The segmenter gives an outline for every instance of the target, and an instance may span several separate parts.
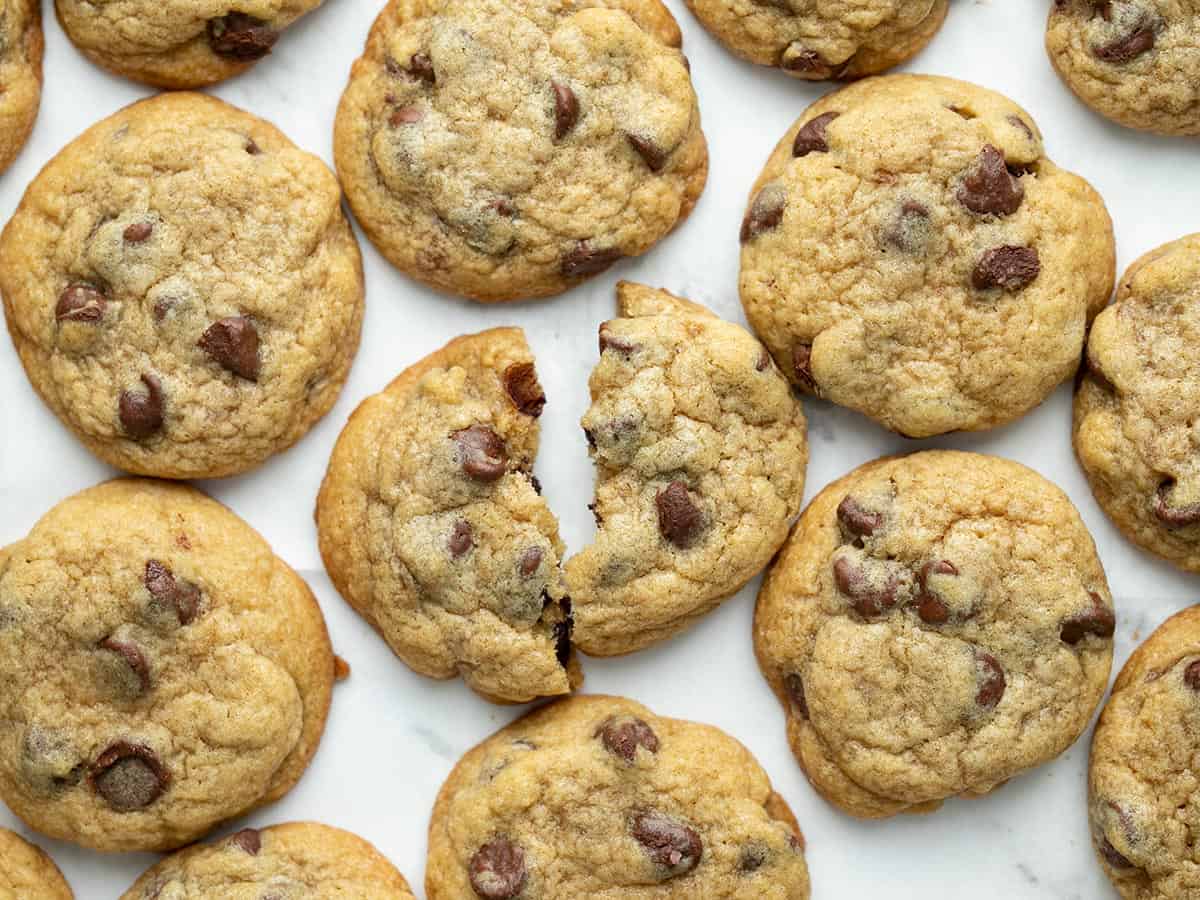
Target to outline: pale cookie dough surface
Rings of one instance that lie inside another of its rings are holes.
[[[31,131],[39,109],[42,84],[42,61],[44,44],[41,17],[40,0],[0,0],[0,173],[7,169],[22,148]]]
[[[1056,0],[1051,5],[1045,42],[1052,64],[1069,87],[1085,104],[1104,116],[1124,126],[1170,135],[1200,135],[1200,0]]]
[[[1087,322],[1111,296],[1115,262],[1111,222],[1101,200],[1087,183],[1046,160],[1037,128],[1027,113],[1003,96],[968,83],[934,76],[896,75],[859,82],[817,101],[784,136],[754,187],[742,232],[740,294],[750,323],[790,379],[805,391],[859,411],[899,433],[919,438],[956,430],[982,430],[1008,422],[1037,405],[1078,366]]]
[[[443,679],[461,675],[470,687],[494,702],[517,702],[569,692],[583,677],[570,651],[571,607],[559,566],[564,550],[555,518],[539,495],[532,469],[538,441],[537,418],[546,402],[522,331],[503,327],[457,339],[402,373],[383,392],[368,398],[356,410],[337,442],[321,489],[316,514],[322,558],[342,597],[372,624],[399,657],[420,674]]]
[[[631,700],[596,695],[561,700],[523,717],[474,748],[458,763],[441,790],[430,821],[426,882],[428,900],[556,900],[560,898],[611,897],[623,900],[727,900],[808,900],[810,889],[800,830],[784,799],[773,792],[766,774],[743,745],[715,727],[657,716]]]
[[[878,817],[935,810],[946,797],[985,794],[1018,773],[1057,757],[1078,738],[1103,695],[1111,665],[1114,618],[1109,591],[1092,539],[1065,494],[1031,470],[1000,458],[950,451],[930,451],[868,463],[823,490],[806,509],[764,583],[755,615],[755,646],[762,670],[786,710],[789,745],[812,784],[829,802],[858,817]]]
[[[759,64],[778,67],[793,76],[807,80],[850,79],[876,74],[904,62],[922,49],[940,29],[949,8],[949,0],[688,0],[688,5],[704,26],[719,40],[740,57]]]
[[[215,477],[244,472],[294,443],[332,406],[344,382],[359,341],[364,291],[359,247],[341,210],[338,183],[322,161],[298,149],[273,125],[201,94],[165,94],[128,107],[89,129],[55,157],[31,185],[0,239],[0,286],[10,334],[33,386],[52,410],[91,451],[110,464],[137,474],[179,478]]]
[[[378,17],[338,108],[334,156],[355,217],[383,254],[405,273],[437,288],[486,302],[557,294],[621,258],[643,254],[691,211],[707,178],[707,149],[677,24],[659,0],[392,0]]]
[[[1200,829],[1200,794],[1197,790],[1195,760],[1200,744],[1200,607],[1191,607],[1169,618],[1135,651],[1118,676],[1093,736],[1089,773],[1089,813],[1094,848],[1102,868],[1125,900],[1175,900],[1200,896],[1200,854],[1194,837]]]
[[[43,834],[102,851],[165,850],[193,841],[224,820],[280,798],[297,782],[318,746],[329,707],[335,665],[323,619],[310,589],[253,530],[221,505],[189,487],[134,479],[107,482],[65,500],[45,515],[25,539],[0,551],[0,795],[14,813]]]
[[[349,832],[313,822],[296,822],[260,829],[246,828],[218,842],[184,849],[148,869],[120,900],[294,900],[303,898],[349,900],[416,900],[402,874],[368,842]]]
[[[1116,301],[1095,319],[1088,341],[1087,368],[1076,393],[1074,411],[1074,447],[1098,502],[1125,535],[1143,548],[1193,572],[1200,572],[1200,403],[1200,234],[1186,237],[1148,253],[1132,265],[1121,280]]]
[[[216,83],[246,70],[269,53],[285,28],[321,4],[322,0],[240,0],[233,4],[226,0],[54,0],[59,20],[71,41],[90,61],[120,75],[162,88],[196,88]]]
[[[617,289],[619,317],[600,326],[600,359],[590,379],[592,404],[582,421],[597,471],[595,541],[567,562],[566,576],[575,616],[574,642],[587,654],[610,655],[629,652],[670,637],[708,612],[761,571],[782,544],[802,502],[807,453],[806,427],[801,405],[759,341],[737,325],[719,319],[703,307],[643,285],[621,281]]]
[[[0,827],[0,900],[73,900],[73,893],[52,859],[43,851],[12,831]]]

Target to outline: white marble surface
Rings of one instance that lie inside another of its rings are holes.
[[[744,321],[736,295],[737,231],[747,190],[777,137],[822,90],[737,61],[712,41],[678,0],[666,0],[682,23],[713,157],[709,185],[691,220],[660,247],[553,301],[488,308],[431,294],[392,270],[364,239],[368,295],[363,347],[337,408],[297,447],[250,475],[204,486],[263,532],[281,554],[306,576],[321,599],[337,649],[354,666],[352,678],[337,688],[326,737],[310,770],[288,798],[246,820],[255,826],[309,817],[354,830],[377,844],[421,891],[428,808],[457,756],[519,711],[489,706],[456,682],[434,683],[410,673],[339,598],[321,571],[310,510],[336,433],[354,406],[406,366],[459,333],[515,322],[528,331],[549,398],[537,471],[572,549],[590,539],[590,466],[577,420],[587,406],[586,378],[595,358],[595,326],[612,313],[612,285],[618,277],[639,279],[689,296],[738,321]],[[756,671],[749,632],[756,581],[691,631],[662,646],[618,661],[585,660],[588,691],[629,694],[661,713],[718,723],[751,747],[797,813],[809,840],[815,898],[1115,898],[1090,853],[1084,810],[1087,734],[1058,761],[1017,778],[988,799],[950,802],[934,816],[862,824],[830,809],[811,791],[786,749],[781,711]],[[1200,143],[1139,135],[1108,124],[1074,101],[1050,69],[1041,42],[1047,0],[958,0],[935,44],[907,68],[967,78],[1003,91],[1027,107],[1044,129],[1050,157],[1089,178],[1104,195],[1116,220],[1120,266],[1162,242],[1200,229]],[[1132,548],[1101,515],[1070,452],[1068,387],[1061,387],[1047,403],[1014,425],[986,434],[914,443],[889,434],[851,412],[809,402],[812,449],[808,496],[857,464],[885,453],[936,445],[983,451],[1022,460],[1065,488],[1083,512],[1106,565],[1118,607],[1117,664],[1163,618],[1196,599],[1197,581]],[[276,123],[298,144],[329,159],[333,110],[380,0],[332,0],[285,35],[271,59],[214,92]],[[18,539],[53,502],[114,474],[79,447],[34,396],[7,341],[0,344],[0,544]],[[46,93],[31,145],[0,182],[0,218],[9,218],[26,184],[60,147],[91,123],[147,92],[90,66],[73,50],[50,15],[47,22]],[[150,855],[102,856],[42,839],[83,899],[113,898],[153,859]],[[1,806],[0,824],[22,828]]]

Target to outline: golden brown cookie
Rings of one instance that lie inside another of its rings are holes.
[[[321,612],[309,588],[250,527],[221,505],[188,486],[124,478],[99,485],[63,501],[46,514],[23,540],[0,550],[0,798],[31,827],[52,837],[107,851],[168,850],[201,837],[220,822],[281,798],[294,786],[312,758],[323,731],[334,677],[334,662]]]
[[[583,679],[570,645],[571,609],[559,564],[564,552],[555,519],[540,496],[532,470],[538,442],[537,419],[546,403],[531,354],[520,329],[501,328],[459,338],[402,373],[384,391],[365,400],[354,413],[337,442],[318,498],[316,514],[322,558],[339,593],[370,622],[406,664],[421,674],[443,679],[461,675],[471,688],[495,702],[520,702],[569,692]]]
[[[1087,321],[1110,299],[1115,261],[1111,223],[1102,201],[1085,181],[1047,160],[1038,130],[1027,113],[1002,95],[964,82],[934,76],[894,75],[859,82],[821,99],[785,134],[754,187],[742,229],[740,292],[749,322],[789,378],[802,390],[859,411],[894,431],[913,437],[991,428],[1023,415],[1075,372],[1081,354]]]
[[[441,789],[430,822],[426,882],[428,900],[533,900],[539,898],[619,897],[624,900],[808,900],[810,889],[799,826],[783,798],[774,792],[765,772],[742,744],[713,726],[655,716],[643,706],[624,698],[593,695],[560,700],[525,716],[481,743],[462,758]]]
[[[55,863],[45,852],[13,832],[0,827],[0,900],[73,900],[74,895]]]
[[[39,109],[42,85],[42,63],[44,43],[41,18],[41,0],[0,0],[0,173],[7,169],[24,145],[31,131]]]
[[[690,213],[706,181],[707,152],[678,26],[659,0],[390,0],[371,30],[363,57],[355,63],[336,118],[335,153],[339,174],[356,218],[384,256],[405,273],[436,288],[487,302],[554,295],[607,268],[621,257],[642,255]]]
[[[701,306],[642,285],[622,281],[616,290],[620,317],[599,326],[600,359],[590,378],[592,404],[582,421],[597,471],[595,541],[567,562],[566,575],[575,618],[574,641],[588,655],[627,653],[665,639],[689,626],[761,571],[782,544],[802,502],[807,453],[805,420],[800,403],[760,342],[742,328],[718,318]]]
[[[33,182],[0,239],[0,286],[10,334],[31,382],[48,406],[92,452],[110,464],[136,474],[178,478],[218,477],[246,471],[293,444],[332,406],[345,380],[359,341],[364,289],[359,249],[340,205],[341,195],[333,173],[317,158],[301,151],[269,123],[204,94],[165,94],[135,104],[93,126],[59,153]]]
[[[1077,387],[1074,410],[1074,447],[1099,504],[1126,536],[1135,543],[1189,571],[1200,572],[1200,433],[1195,426],[1200,413],[1200,237],[1199,233],[1174,241],[1139,258],[1122,277],[1115,302],[1097,317],[1089,335],[1086,370]]]
[[[343,900],[416,900],[403,876],[374,846],[352,833],[314,822],[296,822],[259,829],[246,828],[218,842],[194,846],[173,854],[150,868],[121,896],[122,900],[290,900],[310,897]]]
[[[763,585],[755,617],[755,646],[762,671],[785,708],[789,745],[812,784],[827,800],[854,816],[873,817],[935,810],[947,797],[985,795],[1019,772],[1055,758],[1078,738],[1102,697],[1110,669],[1115,618],[1105,576],[1089,534],[1066,494],[1031,470],[1000,458],[952,451],[930,451],[870,462],[825,488],[805,510]]]

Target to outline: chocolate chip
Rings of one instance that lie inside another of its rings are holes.
[[[527,578],[533,575],[540,567],[543,557],[543,551],[537,547],[530,547],[523,552],[518,563],[518,571],[521,576]]]
[[[137,678],[142,692],[149,689],[151,680],[149,667],[144,655],[135,643],[110,636],[99,642],[98,647],[118,655]]]
[[[691,499],[686,483],[676,480],[657,493],[655,498],[660,531],[665,538],[676,546],[682,548],[688,546],[702,526],[702,512]]]
[[[1008,122],[1020,130],[1030,139],[1034,139],[1034,133],[1030,125],[1020,116],[1014,114],[1007,117]]]
[[[807,720],[810,716],[802,677],[795,673],[789,673],[784,680],[784,686],[790,700],[802,718]]]
[[[981,290],[997,287],[1010,292],[1018,291],[1033,282],[1040,274],[1040,261],[1036,249],[1030,247],[1006,245],[994,248],[985,252],[973,271],[972,280],[974,287]]]
[[[770,368],[772,361],[772,357],[765,346],[760,348],[760,352],[755,364],[755,370],[759,372],[763,372]]]
[[[802,73],[803,77],[818,80],[826,79],[834,76],[835,70],[816,52],[797,42],[793,42],[782,51],[780,58],[780,67],[786,71]]]
[[[542,413],[546,400],[544,392],[538,381],[534,365],[530,362],[521,362],[508,366],[503,377],[506,390],[514,405],[521,413],[536,418]]]
[[[523,890],[527,877],[524,851],[505,837],[499,836],[490,840],[476,851],[469,863],[468,872],[471,885],[476,895],[487,900],[512,900]]]
[[[663,169],[669,156],[669,152],[661,148],[650,139],[627,131],[626,136],[627,141],[643,160],[649,169],[656,173]]]
[[[137,222],[129,225],[124,229],[123,236],[124,241],[128,243],[141,243],[148,239],[151,235],[154,229],[153,223],[147,222]]]
[[[740,242],[745,243],[762,233],[777,228],[781,222],[786,205],[786,193],[780,185],[770,184],[758,192],[744,218],[740,232]]]
[[[424,112],[419,107],[409,106],[394,110],[390,115],[388,120],[391,127],[398,127],[405,124],[413,124],[422,120],[424,116]]]
[[[436,77],[431,59],[426,53],[417,53],[412,56],[407,70],[408,74],[417,79],[431,85],[436,82]]]
[[[842,527],[850,534],[858,536],[872,536],[876,530],[882,525],[884,518],[882,513],[868,509],[851,495],[846,495],[839,504],[836,511],[837,518]]]
[[[1175,479],[1169,479],[1162,482],[1156,492],[1153,503],[1153,513],[1157,519],[1169,528],[1181,528],[1193,525],[1200,522],[1200,502],[1194,503],[1180,507],[1172,505],[1170,498],[1176,484]]]
[[[639,812],[632,818],[631,829],[633,836],[643,847],[653,862],[667,870],[668,878],[687,873],[699,864],[703,849],[701,840],[696,831],[672,818],[657,812]]]
[[[551,85],[553,90],[555,102],[555,122],[554,137],[556,141],[560,140],[572,130],[577,122],[579,115],[579,105],[576,95],[570,87],[557,81],[552,81]]]
[[[1134,864],[1116,849],[1105,835],[1101,833],[1097,842],[1100,853],[1113,868],[1122,869],[1134,868]],[[1136,843],[1136,831],[1132,818],[1125,808],[1112,801],[1107,801],[1106,805],[1116,816],[1122,831],[1130,844]]]
[[[560,265],[561,274],[566,278],[581,278],[597,274],[604,271],[623,256],[617,248],[593,248],[587,240],[579,240],[574,247],[563,256]]]
[[[810,344],[797,344],[793,351],[793,372],[801,387],[817,395],[819,390],[812,371],[811,362],[812,349]]]
[[[743,848],[739,856],[738,871],[745,873],[749,873],[759,870],[767,861],[770,854],[769,848],[761,844],[752,844]]]
[[[910,200],[903,201],[881,230],[880,237],[884,246],[894,248],[904,253],[915,254],[922,250],[928,242],[930,235],[930,212],[923,204]]]
[[[170,784],[170,775],[152,749],[142,745],[119,741],[109,746],[93,763],[88,778],[93,790],[105,800],[111,808],[119,812],[127,812],[145,808],[158,799]]]
[[[530,473],[524,473],[527,474],[531,485],[536,494],[540,496],[542,493],[542,486],[538,478]]]
[[[994,707],[998,704],[1006,689],[1006,678],[1003,668],[993,655],[981,650],[977,650],[975,656],[979,673],[978,688],[976,696],[976,702],[979,706],[989,709]]]
[[[448,539],[448,549],[452,558],[456,559],[464,555],[474,546],[472,525],[464,519],[457,519],[454,524]]]
[[[604,747],[611,753],[632,764],[635,760],[639,746],[651,754],[656,754],[659,748],[659,741],[653,729],[644,721],[639,718],[627,716],[615,716],[609,718],[598,727],[594,736],[600,739]]]
[[[610,323],[606,322],[599,325],[598,336],[598,346],[601,354],[608,350],[613,350],[627,357],[641,347],[617,335],[612,332]]]
[[[833,565],[834,578],[839,591],[849,599],[853,608],[864,618],[875,617],[892,608],[896,604],[898,585],[895,574],[888,574],[881,584],[874,584],[865,571],[845,556],[838,556]]]
[[[1183,675],[1184,683],[1193,691],[1200,692],[1200,659],[1189,664],[1185,669]]]
[[[154,600],[162,606],[170,608],[176,615],[180,624],[186,626],[196,619],[199,609],[201,592],[197,586],[187,581],[177,581],[171,570],[158,560],[151,559],[146,563],[143,582]]]
[[[119,398],[118,409],[120,423],[128,436],[135,439],[146,439],[161,430],[164,420],[164,396],[159,378],[150,374],[143,374],[140,379],[146,388],[146,393],[128,390],[122,392]]]
[[[104,315],[107,303],[103,293],[97,288],[89,284],[76,282],[69,285],[63,290],[58,299],[55,310],[56,321],[70,321],[92,323],[99,321]]]
[[[560,666],[566,667],[571,655],[571,637],[574,623],[570,598],[565,598],[559,602],[564,618],[556,623],[553,628],[553,634],[556,650],[556,658]]]
[[[796,134],[793,145],[793,157],[799,158],[814,152],[828,152],[829,148],[827,140],[826,129],[829,123],[841,115],[836,112],[828,112],[818,116],[803,125]]]
[[[496,432],[486,425],[476,424],[452,433],[451,437],[457,445],[457,457],[459,463],[468,476],[480,481],[487,482],[496,481],[505,474],[507,467],[507,455],[505,442]]]
[[[256,856],[259,852],[261,848],[261,835],[258,829],[250,828],[245,828],[232,835],[229,839],[230,845],[238,848],[252,856]]]
[[[261,148],[253,138],[247,138],[244,147],[246,153],[253,156],[260,155],[262,152]]]
[[[224,318],[210,325],[198,342],[198,346],[216,362],[229,371],[249,381],[257,381],[260,367],[259,352],[259,335],[256,327],[250,319],[241,316]]]
[[[919,591],[917,597],[917,609],[919,617],[928,624],[942,624],[949,619],[949,607],[929,585],[930,578],[935,575],[946,575],[955,576],[959,574],[957,568],[947,560],[941,560],[926,563],[921,569],[919,575]]]
[[[1115,630],[1115,616],[1112,610],[1108,609],[1096,593],[1092,592],[1088,594],[1092,604],[1092,608],[1063,619],[1060,629],[1060,636],[1063,642],[1072,645],[1079,643],[1086,635],[1093,635],[1102,639],[1111,638]]]
[[[1114,868],[1119,869],[1128,869],[1134,867],[1132,863],[1118,851],[1113,846],[1106,836],[1101,836],[1099,843],[1099,852],[1107,863]]]
[[[1156,42],[1156,31],[1155,22],[1144,13],[1131,23],[1127,31],[1108,43],[1092,46],[1092,52],[1100,60],[1115,64],[1123,64],[1129,62],[1153,48]]]
[[[268,55],[280,35],[263,20],[238,12],[232,12],[227,15],[209,20],[207,26],[208,43],[216,55],[238,61],[253,61]]]
[[[1024,196],[1024,189],[1019,180],[1010,173],[1002,153],[992,145],[984,145],[974,165],[963,178],[957,193],[959,202],[974,213],[1006,216],[1015,213],[1021,206]]]

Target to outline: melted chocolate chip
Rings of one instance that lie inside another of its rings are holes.
[[[696,831],[672,818],[657,812],[641,812],[634,815],[631,825],[632,836],[638,841],[655,864],[667,870],[668,878],[688,873],[699,864],[703,850],[702,842]]]
[[[424,112],[420,108],[412,106],[397,108],[390,115],[388,121],[390,126],[397,127],[407,124],[414,124],[420,121],[424,118]]]
[[[798,674],[792,673],[785,676],[784,685],[789,698],[802,718],[807,720],[810,716],[802,677]]]
[[[514,405],[521,413],[535,418],[541,415],[546,402],[545,394],[537,378],[534,364],[530,362],[521,362],[508,366],[503,377],[506,390]]]
[[[945,601],[928,585],[932,575],[946,575],[955,576],[959,574],[957,568],[947,560],[941,560],[926,563],[921,569],[919,575],[919,591],[916,599],[918,615],[927,624],[943,624],[949,619],[949,608]]]
[[[170,775],[153,750],[143,745],[120,741],[111,745],[93,762],[89,775],[89,781],[94,791],[102,797],[111,808],[119,812],[127,812],[147,807],[160,797],[170,784]]]
[[[1040,273],[1040,260],[1036,249],[1024,246],[1010,246],[1006,245],[990,249],[984,253],[973,272],[972,281],[974,287],[980,290],[999,288],[1005,291],[1014,292],[1022,289],[1034,281]]]
[[[1023,203],[1024,191],[1019,179],[1010,173],[1002,153],[992,145],[985,145],[971,170],[964,176],[957,192],[958,201],[968,209],[979,214],[1005,216],[1015,213]]]
[[[1091,46],[1094,56],[1102,61],[1114,64],[1125,64],[1154,48],[1156,41],[1156,31],[1155,24],[1151,17],[1144,14],[1131,23],[1127,31],[1108,43]]]
[[[765,346],[760,348],[760,352],[755,364],[755,370],[759,372],[763,372],[770,368],[772,361],[772,357]]]
[[[613,350],[627,357],[640,348],[640,345],[631,342],[613,333],[609,322],[605,322],[599,326],[598,335],[598,346],[601,354],[608,350]]]
[[[98,648],[114,653],[119,656],[137,678],[142,692],[149,690],[151,678],[148,664],[143,653],[135,643],[110,636],[99,642]]]
[[[126,434],[133,439],[145,439],[160,431],[163,426],[165,400],[160,380],[157,376],[150,374],[143,374],[140,379],[146,388],[146,393],[128,390],[122,392],[119,398],[118,409],[119,420]]]
[[[280,35],[263,20],[238,12],[232,12],[225,16],[209,20],[207,26],[208,42],[213,52],[218,56],[237,61],[252,61],[267,56]]]
[[[835,111],[819,115],[803,125],[796,134],[793,145],[793,157],[803,157],[814,152],[828,152],[829,148],[827,140],[826,129],[829,123],[841,115]]]
[[[1075,614],[1063,620],[1060,629],[1061,640],[1069,645],[1076,645],[1087,636],[1092,635],[1102,639],[1110,639],[1115,631],[1115,614],[1104,605],[1100,597],[1093,592],[1088,594],[1093,606],[1089,609]]]
[[[881,233],[882,242],[885,246],[894,248],[904,253],[914,254],[922,250],[928,242],[930,229],[930,212],[923,204],[910,200],[902,202],[892,217],[884,226]]]
[[[743,848],[739,854],[738,871],[745,873],[751,873],[761,868],[768,860],[770,853],[769,848],[761,844],[752,844]]]
[[[884,518],[883,514],[869,509],[864,506],[851,495],[846,495],[839,504],[836,511],[837,519],[847,533],[857,536],[871,536],[882,525]]]
[[[846,556],[838,556],[833,565],[834,578],[839,591],[848,598],[853,608],[864,618],[876,617],[895,606],[897,597],[898,583],[894,574],[889,574],[882,584],[875,586],[865,572]]]
[[[56,321],[67,321],[93,323],[98,322],[104,315],[107,303],[104,294],[97,288],[87,283],[72,283],[63,290],[58,299],[55,310]]]
[[[1196,692],[1200,692],[1200,659],[1189,664],[1185,669],[1183,675],[1183,680],[1187,687]]]
[[[229,844],[252,856],[256,856],[259,852],[261,848],[261,835],[259,830],[252,828],[245,828],[232,835],[229,839]]]
[[[669,156],[669,152],[660,147],[648,138],[632,133],[626,133],[626,138],[631,147],[636,151],[651,171],[656,173],[662,170]]]
[[[124,229],[123,236],[123,240],[127,243],[141,243],[147,240],[151,235],[154,229],[153,223],[149,222],[137,222],[129,225]]]
[[[507,455],[505,441],[487,425],[477,424],[452,433],[451,437],[457,446],[457,455],[458,461],[465,473],[472,478],[485,482],[494,482],[505,474],[507,467]]]
[[[597,274],[604,271],[623,256],[617,248],[595,248],[586,240],[581,240],[563,256],[560,265],[561,274],[566,278],[581,278]]]
[[[259,350],[260,339],[256,326],[247,317],[228,317],[211,324],[198,341],[198,346],[217,363],[229,371],[249,381],[257,381],[260,369]]]
[[[757,194],[745,216],[740,231],[740,242],[745,243],[764,232],[776,229],[782,221],[786,203],[786,194],[782,187],[775,185],[767,185]]]
[[[431,59],[426,53],[417,53],[411,57],[407,73],[418,80],[431,85],[436,83],[436,76]]]
[[[653,729],[644,721],[638,718],[626,716],[609,718],[597,728],[595,735],[609,752],[632,764],[635,760],[639,746],[651,754],[656,754],[659,748],[659,741]]]
[[[518,563],[518,571],[521,576],[527,578],[537,572],[541,564],[543,557],[543,551],[537,547],[530,547],[523,552]]]
[[[570,598],[565,598],[558,603],[565,618],[554,624],[553,633],[555,644],[556,658],[560,666],[566,667],[571,656],[571,637],[574,623]]]
[[[524,850],[514,845],[507,837],[498,836],[487,842],[473,855],[468,866],[468,874],[472,888],[477,895],[488,900],[512,900],[523,890],[527,877]]]
[[[1169,528],[1181,528],[1190,526],[1200,522],[1200,502],[1180,507],[1171,504],[1171,495],[1176,483],[1174,479],[1168,479],[1161,483],[1156,492],[1153,503],[1153,513],[1158,520]]]
[[[459,518],[453,525],[447,544],[450,555],[455,559],[459,558],[468,552],[474,545],[472,525],[467,521]]]
[[[981,707],[988,709],[995,707],[1001,699],[1006,689],[1006,677],[1002,667],[995,657],[985,651],[977,650],[975,654],[979,675],[976,703]]]
[[[688,546],[702,527],[702,512],[691,499],[686,483],[676,480],[658,492],[655,499],[658,515],[659,528],[663,536],[674,545],[681,548]]]
[[[552,80],[551,85],[553,90],[555,102],[555,122],[554,137],[557,142],[565,137],[574,127],[578,120],[579,114],[579,106],[577,98],[572,89],[565,84]]]
[[[171,609],[177,617],[180,625],[186,626],[196,619],[199,609],[201,593],[199,588],[190,582],[177,580],[170,569],[159,561],[151,559],[146,563],[143,581],[152,598],[160,605]]]
[[[812,371],[811,361],[812,351],[811,344],[797,344],[793,351],[793,371],[796,379],[801,387],[814,394],[818,394],[819,390]]]
[[[1126,869],[1133,868],[1133,864],[1117,850],[1105,836],[1101,836],[1099,843],[1099,852],[1107,863],[1114,868],[1119,869]]]

